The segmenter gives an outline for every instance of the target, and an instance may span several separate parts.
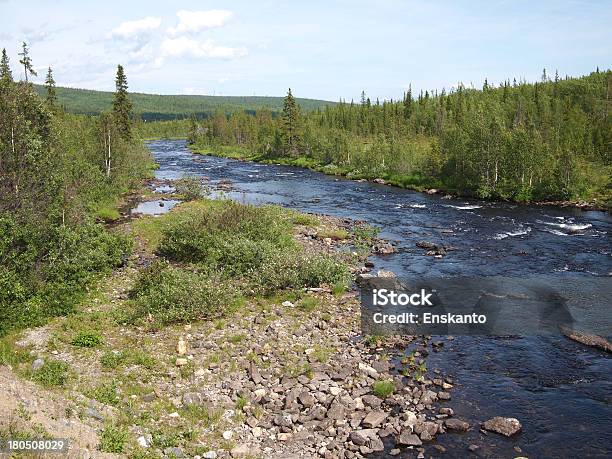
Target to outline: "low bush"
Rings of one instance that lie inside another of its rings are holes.
[[[75,337],[72,342],[73,346],[91,348],[99,346],[103,342],[101,336],[97,332],[91,331],[80,331]]]
[[[176,323],[201,319],[219,317],[229,310],[231,306],[237,298],[237,292],[235,288],[213,275],[205,274],[174,267],[165,261],[161,261],[153,264],[140,274],[130,295],[134,302],[135,308],[131,319],[146,317],[150,315],[157,321],[162,324]]]

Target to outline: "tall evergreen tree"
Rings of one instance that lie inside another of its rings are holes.
[[[46,95],[46,102],[50,108],[55,108],[57,103],[57,97],[55,87],[55,81],[53,77],[51,67],[49,67],[45,80],[45,86],[47,94]]]
[[[113,103],[113,117],[118,131],[123,139],[128,140],[131,138],[131,120],[132,104],[129,98],[127,90],[128,88],[127,79],[122,65],[118,65],[116,77],[116,90]]]
[[[7,55],[5,47],[4,49],[3,47],[2,54],[0,61],[0,80],[8,80],[12,81],[12,74],[9,63],[9,59]]]
[[[23,57],[19,61],[24,67],[24,71],[26,83],[28,82],[28,75],[37,76],[37,72],[33,69],[32,65],[32,61],[29,55],[29,50],[25,41],[22,44],[22,52],[17,54]]]
[[[282,126],[283,141],[285,153],[291,155],[295,155],[298,153],[298,149],[300,142],[299,125],[300,117],[299,108],[293,96],[290,87],[283,103]]]

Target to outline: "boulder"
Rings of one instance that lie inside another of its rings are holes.
[[[514,418],[502,417],[495,417],[488,420],[483,423],[483,429],[494,432],[509,437],[521,431],[522,426],[518,419]]]

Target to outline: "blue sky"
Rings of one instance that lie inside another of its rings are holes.
[[[45,67],[52,65],[58,85],[105,90],[113,89],[116,63],[125,65],[131,91],[170,94],[283,95],[290,85],[297,96],[332,100],[358,98],[363,89],[372,98],[399,98],[411,83],[414,90],[450,88],[459,82],[480,87],[485,77],[494,84],[508,78],[538,80],[544,67],[561,75],[579,75],[612,65],[612,1],[401,1],[395,0],[353,1],[142,1],[0,0],[0,47],[7,47],[15,77],[20,75],[17,52],[21,40],[29,41],[34,65],[40,69],[38,81],[43,81]]]

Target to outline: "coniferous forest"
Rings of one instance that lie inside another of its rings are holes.
[[[263,109],[254,115],[239,112],[228,115],[220,113],[203,121],[191,120],[190,141],[198,148],[254,158],[308,166],[330,173],[357,178],[382,178],[395,185],[419,189],[438,188],[476,197],[520,201],[596,199],[602,203],[610,200],[612,144],[612,71],[597,71],[579,78],[549,76],[544,69],[540,82],[506,81],[496,88],[486,82],[481,90],[462,86],[450,91],[425,91],[416,95],[409,89],[399,101],[371,101],[364,92],[359,101],[345,102],[301,114],[289,90],[281,117]]]

